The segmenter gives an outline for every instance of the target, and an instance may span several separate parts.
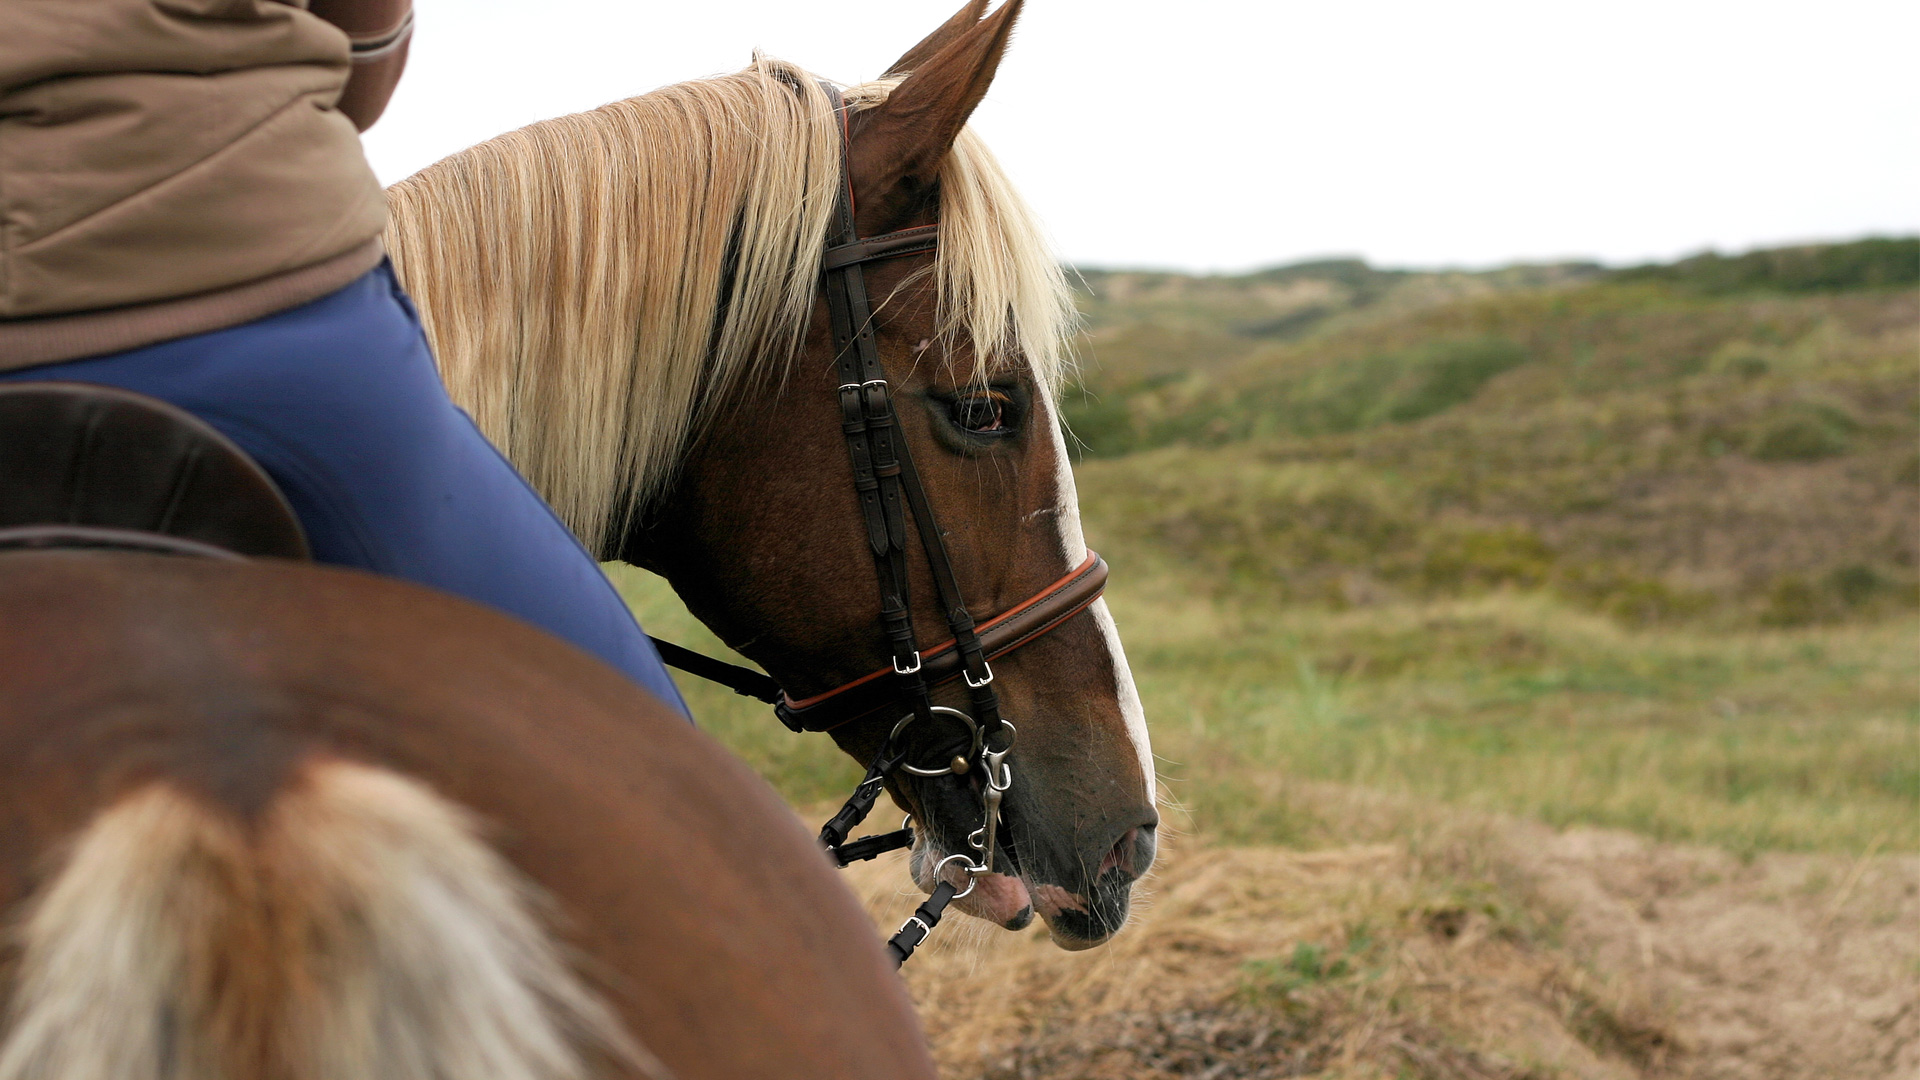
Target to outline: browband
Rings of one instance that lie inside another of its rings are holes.
[[[855,264],[935,250],[938,246],[939,225],[935,223],[832,246],[825,249],[822,262],[824,270],[831,271]]]
[[[1108,565],[1098,554],[1090,551],[1081,565],[1028,600],[978,625],[977,634],[987,659],[998,658],[1035,640],[1086,608],[1101,595],[1108,578]],[[829,690],[798,701],[783,693],[774,711],[790,730],[825,732],[898,701],[899,693],[885,678],[894,673],[891,667],[880,669]],[[965,667],[952,639],[922,650],[923,676],[929,686],[951,681],[962,673]]]

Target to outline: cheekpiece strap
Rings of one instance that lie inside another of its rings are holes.
[[[974,721],[990,736],[1002,727],[992,672],[954,573],[952,560],[915,467],[907,441],[898,428],[874,332],[862,267],[868,261],[935,249],[938,241],[938,226],[905,229],[866,239],[859,238],[850,164],[850,113],[843,94],[824,83],[834,102],[842,143],[842,181],[836,200],[833,229],[822,264],[837,355],[843,422],[859,497],[881,581],[881,617],[894,657],[893,667],[917,716],[931,720],[931,702],[907,608],[906,521],[910,515],[919,536],[967,684]]]

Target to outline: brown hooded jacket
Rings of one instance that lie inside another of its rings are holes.
[[[356,136],[380,114],[404,64],[412,23],[407,0],[0,0],[0,370],[106,353],[246,322],[331,293],[378,264],[385,213],[381,189],[365,159]]]

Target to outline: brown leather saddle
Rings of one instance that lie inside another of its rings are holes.
[[[121,550],[223,558],[266,557],[305,560],[310,555],[306,537],[290,505],[266,473],[240,448],[205,422],[165,402],[122,389],[71,382],[0,383],[0,551],[54,548]]]

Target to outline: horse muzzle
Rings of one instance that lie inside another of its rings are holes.
[[[1157,852],[1157,814],[1150,809],[1063,842],[1048,840],[1061,834],[1020,813],[1017,802],[1011,804],[993,866],[997,873],[978,875],[972,893],[955,901],[958,910],[1013,931],[1026,928],[1036,913],[1046,922],[1054,944],[1073,952],[1103,944],[1124,926],[1129,916],[1132,887],[1151,867]],[[941,842],[943,830],[920,828],[910,865],[916,885],[930,892],[938,882],[934,875],[955,844]],[[939,872],[956,887],[966,888],[966,875],[958,866],[946,864]],[[932,809],[946,800],[929,800]]]

